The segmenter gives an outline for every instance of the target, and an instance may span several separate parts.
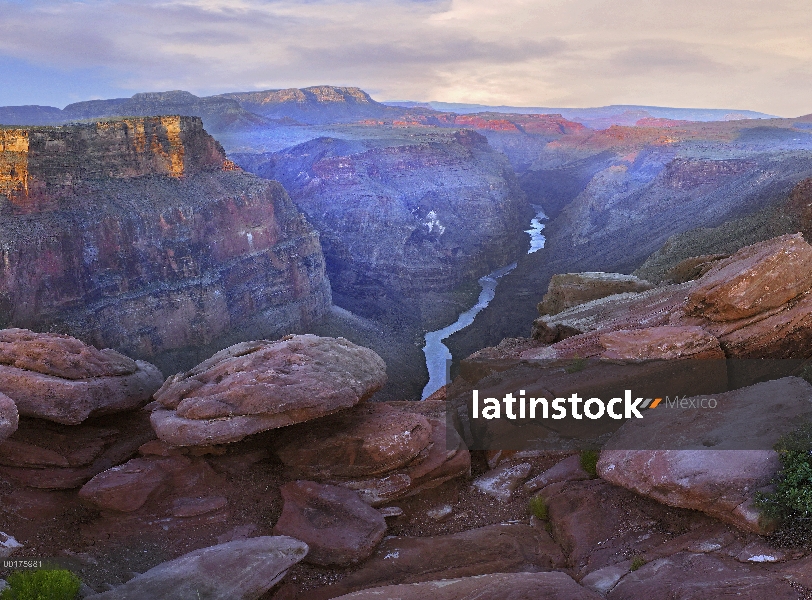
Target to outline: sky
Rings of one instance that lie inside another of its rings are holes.
[[[756,110],[784,117],[812,113],[812,10],[808,0],[192,0],[181,1],[51,0],[0,0],[0,105],[40,104],[61,107],[79,100],[130,96],[135,92],[183,89],[199,95],[328,84],[362,87],[377,100],[419,100],[521,106],[578,107],[624,104]]]

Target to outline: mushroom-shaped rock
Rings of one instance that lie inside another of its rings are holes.
[[[152,424],[159,438],[174,446],[206,445],[233,442],[258,432],[302,422],[348,408],[365,400],[384,385],[386,380],[385,363],[376,353],[341,338],[329,338],[312,335],[294,335],[276,342],[266,341],[243,342],[219,352],[190,371],[169,378],[155,396],[161,408],[152,412]]]
[[[18,412],[15,403],[6,395],[0,393],[0,441],[4,440],[17,430],[19,418]]]
[[[99,350],[69,336],[37,333],[23,329],[0,329],[0,391],[14,399],[20,415],[41,418],[68,425],[79,424],[89,417],[130,410],[145,403],[163,382],[163,376],[155,366],[143,361],[135,361],[111,349]]]

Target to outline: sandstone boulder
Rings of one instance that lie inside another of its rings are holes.
[[[144,404],[161,385],[164,377],[155,366],[143,361],[134,361],[110,349],[98,350],[68,336],[35,333],[24,329],[9,329],[0,331],[0,390],[14,399],[20,415],[41,418],[69,425],[79,424],[89,417],[130,410]]]
[[[594,272],[558,274],[552,276],[547,291],[538,307],[539,313],[553,315],[572,307],[593,300],[616,294],[631,292],[640,292],[653,288],[653,284],[632,275],[627,275],[616,273]]]
[[[283,511],[274,528],[274,534],[285,535],[304,541],[311,548],[305,561],[320,565],[348,565],[360,562],[369,556],[384,536],[386,525],[384,517],[380,512],[362,501],[357,493],[342,487],[323,485],[307,481],[298,481],[285,484],[280,489],[284,502]]]
[[[377,475],[402,467],[418,456],[430,444],[432,427],[424,416],[395,409],[384,403],[372,403],[358,406],[346,411],[284,431],[282,435],[282,444],[277,453],[296,477],[309,478],[342,477],[361,477]]]
[[[16,405],[9,397],[4,394],[0,393],[0,441],[4,440],[16,431],[18,427],[19,417]]]
[[[80,425],[63,425],[39,419],[22,419],[18,429],[10,438],[0,442],[0,474],[24,486],[45,489],[69,489],[79,487],[99,473],[128,460],[137,453],[139,446],[155,438],[146,411],[133,412],[100,417]]]
[[[718,261],[729,257],[729,255],[723,254],[713,254],[711,255],[703,255],[686,258],[678,263],[666,272],[664,279],[674,283],[682,283],[697,279],[702,276],[715,266]]]
[[[228,500],[216,495],[216,491],[225,484],[224,478],[216,473],[203,458],[178,455],[167,456],[147,455],[130,460],[100,473],[84,485],[79,492],[79,497],[101,509],[122,512],[132,512],[139,509],[152,498],[160,496],[163,503],[170,506],[169,512],[178,517],[186,517],[209,513],[224,508]]]
[[[279,342],[261,341],[241,343],[219,352],[190,371],[170,377],[154,395],[160,406],[152,415],[152,423],[159,438],[174,446],[206,445],[233,442],[255,433],[312,419],[351,407],[366,399],[383,386],[386,380],[385,365],[376,353],[340,338],[324,338],[313,335],[288,336]]]
[[[800,234],[781,236],[743,248],[727,259],[720,261],[701,278],[689,295],[686,310],[688,314],[700,316],[715,321],[728,321],[740,319],[778,308],[812,288],[812,246],[806,243]]]
[[[698,510],[741,528],[758,533],[767,533],[775,524],[764,519],[752,503],[755,493],[768,485],[780,466],[777,454],[771,449],[780,436],[794,429],[798,423],[812,419],[812,385],[799,378],[788,377],[717,395],[715,408],[700,409],[687,398],[684,408],[659,408],[647,412],[645,419],[633,419],[622,426],[605,445],[597,466],[599,475],[606,480],[669,505]]]
[[[435,600],[600,600],[600,596],[580,586],[568,575],[558,572],[545,573],[503,573],[483,575],[457,579],[443,580],[412,584],[396,585],[374,588],[338,597],[336,600],[378,600],[384,598],[403,600],[424,600],[428,598]]]
[[[168,562],[163,563],[110,591],[87,597],[93,600],[182,600],[201,598],[209,600],[257,600],[285,576],[289,568],[304,558],[308,550],[307,545],[298,540],[283,536],[265,536],[230,542],[194,551]]]
[[[470,453],[454,429],[446,427],[445,420],[425,417],[417,412],[406,412],[384,402],[359,406],[343,413],[292,427],[282,432],[278,452],[291,477],[306,477],[357,491],[366,503],[376,506],[435,487],[447,481],[470,473]]]
[[[141,458],[137,458],[98,474],[82,487],[79,493],[80,498],[89,501],[101,508],[126,512],[131,512],[138,509],[144,504],[151,493],[166,480],[167,474],[153,461]]]
[[[575,481],[591,479],[591,476],[582,468],[581,463],[580,456],[577,453],[564,459],[542,473],[526,482],[523,487],[525,492],[532,493],[548,485],[564,481]]]

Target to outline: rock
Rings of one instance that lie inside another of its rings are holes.
[[[342,413],[281,430],[278,454],[291,477],[308,478],[349,488],[358,492],[364,500],[373,506],[378,506],[437,486],[453,478],[466,475],[470,472],[470,454],[454,429],[447,429],[444,419],[428,418],[417,412],[408,412],[384,402],[358,406]]]
[[[714,254],[710,255],[703,255],[687,258],[679,262],[665,273],[664,280],[676,283],[682,283],[700,278],[712,268],[715,266],[718,261],[730,257],[726,254]]]
[[[582,587],[566,574],[557,572],[548,573],[504,573],[483,575],[457,579],[448,579],[412,584],[395,585],[375,588],[340,596],[335,600],[376,600],[384,598],[403,600],[423,600],[427,598],[434,600],[600,600],[600,596]]]
[[[812,247],[804,241],[801,234],[781,236],[743,248],[727,259],[720,261],[701,278],[689,295],[686,310],[687,314],[699,316],[715,321],[730,321],[748,317],[780,307],[812,288]]]
[[[488,472],[475,479],[472,485],[481,492],[497,499],[501,502],[507,502],[512,496],[517,487],[528,477],[532,469],[532,465],[528,463],[523,463],[518,465],[507,465]]]
[[[282,445],[278,451],[279,457],[290,469],[294,476],[304,478],[362,477],[377,475],[403,467],[418,456],[431,442],[432,427],[424,416],[397,410],[383,403],[364,404],[332,416],[302,425],[282,433]]]
[[[547,292],[538,306],[538,310],[541,315],[553,315],[575,306],[594,300],[621,293],[645,291],[655,286],[632,275],[625,275],[617,273],[594,272],[554,274],[550,281]]]
[[[606,595],[618,582],[624,576],[628,573],[630,569],[631,561],[623,561],[623,562],[608,566],[591,572],[580,580],[580,584],[589,589],[602,595]]]
[[[404,512],[402,508],[395,506],[388,507],[384,507],[377,509],[380,514],[385,518],[391,518],[403,516]]]
[[[167,474],[155,462],[141,458],[137,458],[98,474],[82,487],[78,494],[81,498],[94,504],[100,508],[125,512],[131,512],[136,510],[144,504],[151,493],[157,489],[167,478]]]
[[[308,551],[307,545],[298,540],[283,536],[265,536],[230,542],[194,551],[168,562],[163,563],[136,577],[110,591],[87,597],[93,600],[186,600],[200,597],[209,600],[257,600],[283,578],[290,567],[303,559]]]
[[[562,566],[564,559],[558,546],[544,529],[521,524],[491,525],[459,533],[430,537],[391,537],[384,540],[373,555],[356,571],[352,573],[333,586],[335,595],[382,585],[423,582],[439,579],[448,579],[493,573],[530,572],[551,570]]]
[[[775,548],[760,540],[747,544],[735,557],[739,562],[746,563],[774,563],[784,561],[788,556],[787,552]]]
[[[771,449],[780,436],[794,429],[799,421],[812,417],[812,386],[801,378],[788,377],[717,395],[718,409],[689,409],[646,413],[646,419],[631,421],[623,425],[606,444],[597,465],[599,475],[606,480],[669,505],[698,510],[741,528],[763,534],[769,532],[775,524],[764,519],[752,504],[754,493],[768,485],[780,466],[777,454]]]
[[[768,598],[775,600],[798,600],[798,592],[791,587],[789,582],[773,572],[755,570],[751,565],[744,565],[709,554],[694,554],[685,552],[650,562],[622,578],[607,596],[608,600],[637,600],[641,598],[740,598],[744,600],[761,600]]]
[[[23,547],[15,538],[5,533],[0,532],[0,558],[6,558],[10,556],[19,549]]]
[[[69,425],[79,424],[89,417],[130,410],[144,404],[161,385],[164,377],[155,366],[142,361],[134,361],[112,350],[97,350],[72,337],[49,334],[39,334],[23,329],[0,330],[0,391],[13,398],[20,415],[42,418]]]
[[[304,541],[311,548],[305,561],[322,566],[333,565],[345,566],[360,562],[369,556],[384,536],[386,525],[384,518],[379,512],[362,501],[356,492],[341,487],[319,484],[307,481],[298,481],[285,484],[280,489],[284,503],[282,513],[274,527],[274,534],[285,535]]]
[[[135,361],[111,349],[99,350],[67,335],[44,333],[36,333],[23,329],[12,328],[0,331],[0,364],[70,380],[76,380],[100,377],[113,377],[133,374],[139,369]]]
[[[591,476],[582,469],[580,456],[576,454],[564,459],[542,473],[526,482],[523,487],[524,491],[528,493],[532,493],[551,484],[566,481],[575,481],[591,479]]]
[[[330,310],[331,294],[319,237],[280,185],[234,169],[219,143],[204,130],[200,118],[175,116],[128,118],[104,122],[4,130],[0,158],[17,175],[0,183],[0,195],[10,198],[0,219],[0,237],[4,242],[4,269],[0,287],[0,327],[23,327],[38,331],[56,330],[158,365],[169,374],[187,369],[215,350],[241,339],[280,336],[292,330],[303,330]]]
[[[572,574],[579,580],[587,574],[627,560],[630,555],[647,553],[672,539],[668,524],[674,519],[668,515],[670,509],[652,501],[641,501],[633,493],[600,480],[562,482],[549,485],[540,492],[546,503],[552,536],[558,541],[567,557],[567,566]],[[702,523],[712,520],[699,514],[694,522]]]
[[[324,338],[312,335],[296,335],[277,342],[262,341],[241,343],[218,353],[191,371],[171,377],[154,396],[163,408],[152,412],[152,423],[159,438],[174,446],[206,445],[233,442],[255,433],[312,419],[351,407],[367,398],[383,386],[386,380],[385,365],[376,353],[340,338]]]
[[[62,425],[39,419],[23,419],[18,430],[11,437],[0,443],[0,473],[24,486],[46,489],[69,489],[79,487],[99,473],[124,462],[136,454],[140,446],[154,438],[147,414],[143,411],[101,417],[83,425]]]
[[[189,498],[185,497],[175,499],[172,504],[171,514],[176,517],[192,517],[213,512],[221,509],[227,506],[228,502],[227,498],[220,496],[210,496],[199,498]]]
[[[14,401],[4,394],[0,392],[0,442],[7,438],[18,429],[19,415]]]
[[[452,506],[447,504],[443,504],[432,508],[426,511],[426,516],[435,521],[440,521],[444,520],[450,516],[453,512]]]
[[[599,336],[599,342],[606,349],[600,356],[605,359],[620,360],[671,360],[679,358],[710,359],[724,359],[725,355],[717,339],[698,326],[663,326],[632,330],[620,330],[604,333]]]
[[[470,475],[471,463],[470,454],[467,448],[453,428],[447,428],[444,421],[429,419],[432,430],[431,442],[413,461],[401,469],[376,478],[361,480],[333,480],[339,485],[358,491],[364,501],[375,507],[398,499],[415,495],[426,490],[435,488],[449,480]]]

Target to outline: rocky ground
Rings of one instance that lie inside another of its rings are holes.
[[[274,600],[384,597],[489,598],[812,598],[812,555],[809,547],[791,542],[752,506],[755,491],[767,487],[779,466],[771,444],[801,417],[812,415],[812,384],[793,376],[760,383],[739,380],[728,394],[736,400],[702,430],[702,440],[718,437],[717,448],[673,445],[688,428],[667,417],[646,419],[659,445],[639,450],[634,441],[651,433],[629,422],[612,435],[594,464],[578,453],[558,450],[468,451],[472,422],[448,410],[473,384],[483,388],[512,374],[510,360],[539,355],[611,357],[612,362],[659,358],[690,362],[710,356],[806,357],[807,316],[812,249],[799,235],[788,235],[748,247],[729,257],[707,257],[675,270],[688,281],[654,286],[627,276],[585,274],[556,278],[540,307],[536,339],[510,341],[467,358],[463,376],[426,402],[366,402],[385,382],[385,364],[374,352],[341,339],[305,335],[239,344],[219,353],[189,371],[163,380],[148,363],[137,363],[111,350],[100,351],[69,337],[9,329],[0,334],[0,425],[0,552],[11,558],[56,557],[78,572],[87,598],[245,598]],[[771,403],[769,422],[737,413],[753,405],[745,399]],[[75,401],[77,392],[102,386],[108,392],[83,405]],[[49,396],[25,396],[25,390],[44,381],[54,392]],[[737,439],[757,440],[764,448],[724,450]],[[748,430],[736,426],[748,417]]]

